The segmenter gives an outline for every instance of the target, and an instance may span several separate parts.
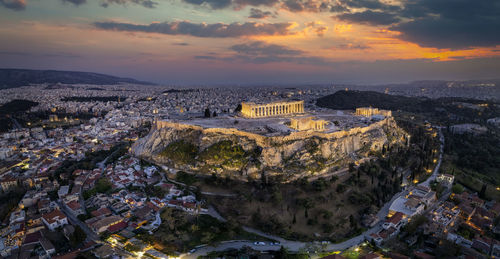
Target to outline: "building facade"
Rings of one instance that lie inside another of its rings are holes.
[[[280,102],[276,102],[265,104],[258,104],[251,102],[243,102],[241,105],[242,109],[241,112],[244,117],[253,118],[267,117],[283,115],[299,113],[304,113],[304,101],[300,101]]]
[[[392,112],[389,110],[381,110],[377,108],[367,107],[362,107],[360,108],[356,108],[356,110],[355,114],[359,116],[372,117],[370,116],[379,115],[390,117],[392,116]]]
[[[308,117],[304,118],[292,118],[290,122],[290,127],[296,130],[300,131],[307,130],[311,130],[320,131],[325,129],[325,125],[327,124],[327,120],[320,120],[314,119],[311,117]]]

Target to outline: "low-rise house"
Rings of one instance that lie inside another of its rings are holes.
[[[392,227],[387,228],[389,229],[383,229],[376,233],[374,233],[370,234],[370,238],[378,245],[379,245],[385,240],[394,236],[399,232],[396,228]]]
[[[58,196],[59,198],[63,198],[65,196],[69,193],[69,186],[65,185],[67,186],[61,186],[59,190],[58,191]]]
[[[56,209],[51,212],[42,216],[42,220],[47,227],[48,228],[52,231],[53,231],[57,228],[65,225],[68,224],[68,220],[66,216],[58,209]]]
[[[102,207],[104,208],[101,208],[97,210],[92,211],[91,214],[94,217],[104,217],[108,216],[112,214],[111,210],[110,210],[106,207]]]
[[[389,217],[393,215],[397,212],[400,212],[411,218],[415,215],[422,213],[424,211],[425,205],[421,202],[415,198],[411,198],[399,197],[392,203],[389,209]]]
[[[124,221],[121,221],[108,227],[107,231],[109,231],[111,233],[115,233],[120,231],[128,227],[128,223]]]
[[[90,225],[91,229],[97,233],[101,233],[107,230],[110,226],[118,223],[122,221],[123,220],[122,217],[115,215],[107,217],[98,220]]]
[[[473,248],[485,254],[489,254],[491,247],[491,243],[489,240],[485,239],[479,237],[473,240],[472,248]]]
[[[389,218],[384,222],[383,227],[385,229],[394,228],[398,230],[406,223],[405,216],[406,215],[400,212],[397,212]]]
[[[6,192],[10,191],[12,189],[18,186],[17,181],[17,179],[10,175],[7,175],[0,179],[0,185],[3,191]]]
[[[80,202],[76,201],[77,200],[73,200],[65,204],[66,206],[71,213],[76,216],[83,214],[85,214],[85,210],[84,209],[81,205]]]
[[[26,192],[21,201],[20,202],[23,208],[26,207],[30,207],[37,203],[40,198],[41,198],[42,194],[42,193],[35,190],[31,190],[27,192]]]
[[[436,200],[436,193],[429,188],[421,185],[418,185],[410,191],[406,198],[410,199],[414,199],[418,200],[426,205],[430,204]]]
[[[19,222],[24,222],[26,214],[24,210],[16,210],[10,214],[10,224],[18,223]]]
[[[454,180],[454,176],[449,174],[439,174],[436,179],[437,182],[449,188],[450,187],[453,185]]]
[[[44,250],[49,256],[56,253],[56,250],[54,246],[48,239],[44,237],[40,240],[40,244]]]

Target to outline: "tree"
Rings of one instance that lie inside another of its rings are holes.
[[[70,237],[70,242],[73,247],[75,247],[84,242],[87,236],[86,233],[82,230],[80,226],[76,225],[73,233]]]
[[[241,112],[242,108],[242,106],[243,105],[239,104],[238,105],[234,111],[235,113],[240,112]]]
[[[217,117],[217,114],[215,110],[212,115],[212,117]]]
[[[479,197],[483,199],[485,198],[485,194],[487,186],[486,182],[485,184],[484,182],[483,185],[479,193]]]
[[[209,109],[210,108],[206,108],[205,110],[204,117],[206,118],[210,118],[211,117],[211,113]]]
[[[355,170],[355,164],[354,163],[350,163],[349,165],[349,169],[348,169],[350,173],[354,172]]]

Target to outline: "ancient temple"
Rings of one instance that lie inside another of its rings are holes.
[[[262,104],[258,104],[251,102],[243,102],[241,105],[242,109],[241,112],[243,116],[250,118],[256,118],[276,116],[283,115],[300,113],[304,113],[304,100],[299,101],[277,102]]]

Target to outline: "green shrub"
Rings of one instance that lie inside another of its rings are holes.
[[[198,153],[198,148],[193,144],[183,140],[179,140],[171,143],[160,153],[160,155],[168,158],[176,163],[189,164],[194,163],[196,156]]]

